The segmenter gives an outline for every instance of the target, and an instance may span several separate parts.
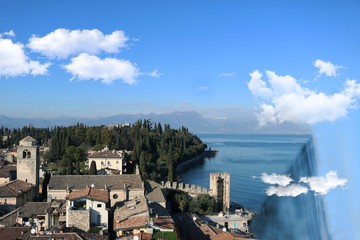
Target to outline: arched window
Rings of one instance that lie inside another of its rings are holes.
[[[31,152],[29,150],[25,149],[23,152],[23,158],[31,158]]]

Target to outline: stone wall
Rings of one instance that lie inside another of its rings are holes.
[[[86,232],[87,231],[90,229],[90,210],[69,210],[68,213],[68,221],[67,226],[77,228]]]
[[[175,189],[183,191],[188,193],[191,195],[205,194],[209,194],[209,193],[206,187],[203,187],[195,185],[185,184],[181,182],[172,182],[168,181],[165,183],[166,182],[161,182],[162,186],[169,189]]]

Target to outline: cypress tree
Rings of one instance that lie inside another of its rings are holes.
[[[97,173],[96,166],[96,162],[94,161],[92,161],[90,167],[89,171],[89,175],[96,175]]]

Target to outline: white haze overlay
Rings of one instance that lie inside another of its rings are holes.
[[[273,173],[272,174],[262,173],[261,177],[253,177],[253,179],[260,178],[262,182],[273,186],[268,187],[265,192],[269,196],[275,195],[281,197],[295,197],[301,194],[305,194],[309,191],[313,191],[315,194],[324,195],[328,193],[332,189],[339,187],[343,187],[347,184],[347,179],[339,178],[336,171],[329,171],[324,177],[320,176],[308,177],[301,177],[297,183],[291,183],[295,181],[288,175],[281,175]]]
[[[301,85],[302,83],[289,75],[282,76],[278,75],[273,71],[265,71],[267,81],[263,79],[263,75],[260,71],[256,70],[250,73],[250,80],[248,83],[248,88],[254,96],[262,101],[257,114],[257,118],[259,126],[264,126],[270,124],[278,124],[288,122],[314,124],[319,122],[330,121],[334,121],[340,118],[346,117],[350,110],[357,108],[360,97],[360,85],[356,80],[349,79],[344,82],[342,88],[337,92],[331,94],[306,88]],[[317,59],[314,64],[319,70],[319,75],[333,76],[337,76],[337,70],[342,66],[337,66],[319,59]]]
[[[343,187],[347,184],[347,179],[342,179],[337,176],[337,172],[335,171],[331,171],[327,173],[325,177],[316,177],[318,176],[312,177],[304,177],[300,178],[300,182],[302,182],[308,184],[311,190],[318,194],[322,195],[327,194],[329,190],[333,189],[340,186]]]

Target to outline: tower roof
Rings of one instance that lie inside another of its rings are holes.
[[[20,141],[29,142],[34,142],[35,141],[36,143],[36,140],[30,136],[28,136],[24,138]]]
[[[20,141],[19,145],[22,146],[36,146],[36,142],[37,142],[35,139],[30,136],[28,136],[26,137],[21,140]]]

